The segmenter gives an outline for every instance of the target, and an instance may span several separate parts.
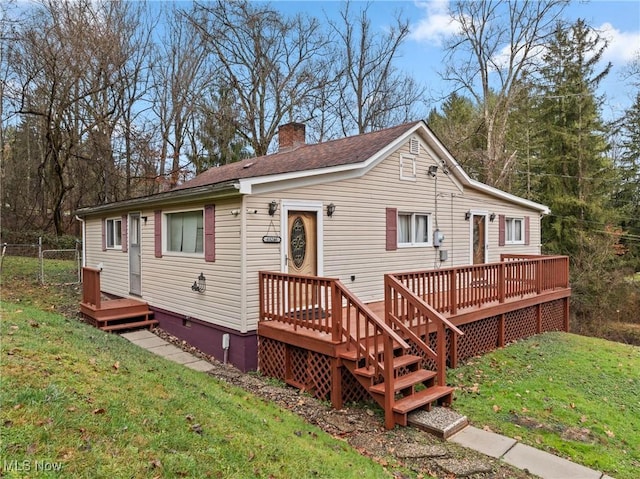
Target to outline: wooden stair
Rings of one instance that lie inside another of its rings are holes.
[[[142,328],[146,327],[150,328],[158,324],[157,320],[152,318],[154,313],[149,309],[147,302],[129,298],[103,300],[100,288],[100,270],[95,268],[83,267],[83,296],[80,306],[80,312],[93,325],[104,331],[112,331]]]
[[[104,331],[113,331],[131,329],[150,328],[158,324],[157,320],[152,318],[154,313],[148,308],[148,303],[131,299],[113,299],[101,302],[100,308],[97,308],[93,305],[81,303],[81,313],[96,327]]]
[[[393,362],[393,383],[391,387],[392,399],[390,403],[392,408],[395,423],[404,426],[408,424],[407,414],[418,409],[425,409],[429,411],[434,403],[447,406],[451,405],[453,394],[453,388],[443,385],[435,385],[436,372],[420,368],[421,357],[407,353],[401,348],[395,348]],[[358,381],[370,394],[373,399],[384,409],[388,403],[386,399],[386,392],[387,388],[382,375],[378,372],[374,366],[367,366],[358,363],[356,351],[350,350],[339,353],[342,363],[354,376]],[[379,363],[384,363],[382,356]],[[360,363],[364,362],[360,358]]]

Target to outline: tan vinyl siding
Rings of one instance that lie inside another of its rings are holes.
[[[484,193],[467,189],[463,191],[456,185],[451,174],[447,177],[439,167],[437,181],[427,174],[428,166],[439,165],[423,143],[416,161],[416,181],[400,180],[400,154],[409,154],[409,141],[407,144],[374,167],[362,177],[247,197],[246,205],[249,210],[254,209],[259,213],[247,216],[247,232],[246,289],[248,329],[255,329],[258,315],[258,270],[281,271],[281,248],[286,248],[286,244],[262,244],[262,237],[275,231],[280,234],[280,208],[273,218],[267,214],[269,201],[293,200],[322,201],[324,263],[324,276],[337,277],[365,302],[383,299],[383,276],[385,272],[418,270],[469,264],[470,252],[470,222],[465,220],[465,211],[472,210],[530,217],[531,241],[529,246],[518,245],[498,247],[498,221],[488,222],[489,261],[499,261],[499,253],[539,253],[539,215],[537,211],[527,210]],[[436,226],[436,193],[437,197],[437,226],[445,236],[442,249],[448,251],[449,261],[440,262],[438,249],[431,246],[399,247],[394,251],[385,251],[386,207],[396,208],[400,211],[431,214],[432,233]],[[326,216],[326,206],[333,202],[337,208],[332,218]],[[349,278],[355,274],[355,282]]]
[[[141,216],[147,217],[147,222],[141,221],[142,289],[142,298],[155,307],[237,330],[241,330],[241,278],[240,261],[241,255],[240,218],[230,213],[240,208],[240,199],[232,200],[207,201],[215,205],[215,230],[216,256],[214,262],[206,262],[204,258],[167,253],[156,259],[154,252],[154,211],[158,209],[164,213],[202,209],[205,203],[197,203],[175,207],[155,208],[141,212]],[[101,241],[99,221],[87,220],[88,253],[86,262],[91,266],[100,261],[106,263],[100,280],[103,291],[127,297],[129,276],[127,254],[119,253],[125,261],[116,263],[108,252],[101,252]],[[192,291],[191,286],[202,271],[206,279],[206,293]],[[96,235],[94,223],[98,225]]]

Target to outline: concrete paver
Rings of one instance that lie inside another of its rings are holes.
[[[121,334],[121,336],[128,340],[132,342],[139,340],[147,339],[152,338],[156,338],[159,337],[150,331],[151,330],[144,329],[142,330],[134,331]]]
[[[171,356],[184,352],[176,346],[166,343],[162,345],[146,348],[147,350],[165,358],[170,359]]]
[[[451,441],[459,444],[465,447],[470,448],[489,456],[496,458],[500,458],[508,451],[517,444],[516,440],[491,432],[476,428],[472,426],[469,426],[464,429],[450,438]]]
[[[565,479],[569,478],[592,479],[601,479],[602,473],[553,455],[548,453],[526,445],[518,443],[506,453],[502,459],[507,463],[520,469],[525,469],[543,479]]]
[[[202,360],[198,360],[198,361],[192,363],[188,363],[184,365],[184,366],[197,371],[206,372],[207,372],[214,368],[211,364],[206,361]]]
[[[168,356],[167,359],[168,359],[179,364],[185,365],[199,361],[200,359],[186,352],[182,351],[176,354]]]
[[[135,344],[145,349],[165,345],[168,343],[160,337],[154,335],[154,337],[140,339],[130,340]]]

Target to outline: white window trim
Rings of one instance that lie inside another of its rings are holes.
[[[199,208],[194,208],[162,211],[162,250],[163,256],[171,256],[187,258],[193,258],[204,259],[205,255],[205,241],[206,241],[204,233],[205,229],[205,220],[204,207]],[[203,224],[203,251],[200,253],[189,253],[174,251],[168,249],[168,215],[174,214],[194,212],[199,210],[202,214]]]
[[[398,238],[397,245],[398,248],[418,248],[432,246],[433,242],[432,217],[431,213],[418,212],[398,211],[396,216],[398,216],[397,223],[398,235],[400,230],[399,225],[400,221],[399,219],[400,215],[411,215],[410,230],[410,237],[412,241],[407,243],[405,242],[401,242]],[[428,221],[427,242],[415,242],[415,216],[426,216]]]
[[[105,221],[105,244],[107,250],[122,250],[122,220],[121,216],[116,218],[107,218]],[[115,234],[112,239],[111,237],[112,243],[110,246],[109,229],[109,225],[110,221],[113,225],[113,232],[115,233],[115,222],[118,222],[120,225],[120,244],[115,244]]]
[[[525,221],[523,217],[505,217],[505,245],[525,245]],[[515,238],[516,226],[515,228],[516,221],[519,221],[520,229],[520,240],[509,240],[509,233],[511,233],[511,238]]]
[[[417,181],[417,176],[416,157],[413,155],[401,154],[399,160],[400,180],[411,181]],[[409,170],[410,169],[411,173],[407,175],[406,170]]]

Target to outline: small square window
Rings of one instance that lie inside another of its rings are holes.
[[[106,219],[106,247],[109,249],[122,249],[122,222],[120,218],[116,219]]]
[[[524,222],[522,218],[506,218],[505,222],[506,244],[524,244]]]

